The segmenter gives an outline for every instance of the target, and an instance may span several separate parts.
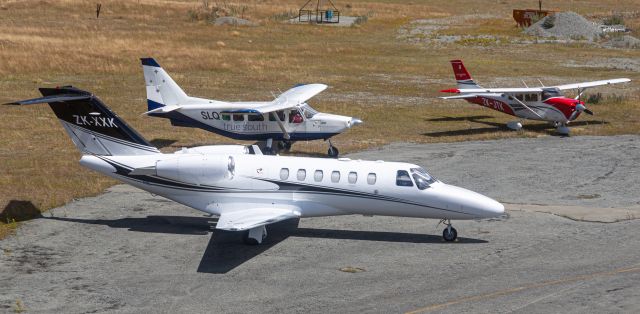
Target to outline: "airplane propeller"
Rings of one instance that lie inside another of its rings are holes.
[[[583,112],[584,112],[590,115],[593,115],[593,112],[591,110],[587,109],[583,102],[580,101],[580,98],[586,89],[578,89],[578,94],[574,99],[578,100],[579,101],[576,105],[575,110],[571,115],[569,121],[571,121],[575,119],[578,113]]]
[[[584,112],[590,115],[593,115],[593,112],[585,107],[583,103],[577,103],[575,109],[575,110],[571,115],[569,119],[569,121],[573,121],[580,112]]]

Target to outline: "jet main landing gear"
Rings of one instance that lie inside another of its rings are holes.
[[[448,219],[442,219],[440,223],[444,224],[447,226],[443,231],[443,239],[448,242],[452,242],[456,240],[457,238],[457,231],[456,229],[452,227],[451,221]]]
[[[266,239],[267,235],[266,227],[265,226],[261,226],[259,227],[253,228],[246,231],[243,237],[243,242],[248,245],[256,245],[260,244]]]
[[[263,153],[266,155],[275,155],[276,153],[274,148],[273,147],[273,140],[274,139],[271,138],[267,139],[265,145],[265,149]]]

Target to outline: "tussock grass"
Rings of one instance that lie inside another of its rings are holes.
[[[0,103],[38,96],[37,87],[71,84],[92,91],[148,139],[177,140],[165,152],[184,146],[237,142],[197,129],[173,128],[164,120],[139,116],[146,110],[145,93],[139,57],[154,56],[190,95],[229,100],[270,99],[272,94],[301,82],[323,82],[332,87],[312,100],[311,104],[321,110],[360,117],[366,122],[333,140],[342,153],[371,148],[394,141],[441,142],[516,137],[548,136],[553,130],[538,122],[527,122],[522,132],[507,131],[500,125],[510,120],[508,116],[460,101],[447,102],[436,99],[437,91],[455,85],[448,60],[462,57],[476,79],[487,86],[507,82],[517,87],[521,78],[538,77],[548,84],[623,76],[640,79],[638,72],[592,68],[566,68],[561,65],[567,58],[587,65],[592,58],[639,58],[638,50],[611,50],[563,45],[501,46],[448,45],[442,48],[416,45],[397,38],[399,28],[414,19],[451,17],[455,15],[487,13],[485,2],[451,1],[408,2],[399,0],[349,0],[349,7],[338,7],[345,16],[369,16],[368,22],[352,28],[287,25],[278,21],[283,12],[297,12],[301,3],[296,0],[225,1],[225,6],[246,7],[242,17],[261,24],[257,27],[216,26],[192,21],[187,12],[202,5],[202,1],[103,0],[100,18],[95,19],[95,3],[78,0],[42,1],[0,1]],[[0,212],[12,201],[29,202],[42,211],[63,204],[75,198],[99,193],[115,181],[81,168],[77,162],[80,156],[46,105],[26,107],[0,107]],[[603,101],[591,108],[598,115],[579,119],[585,123],[572,129],[575,135],[638,133],[637,118],[640,114],[637,94],[629,94],[622,103],[613,104]],[[492,3],[490,13],[504,16],[494,20],[474,19],[445,31],[454,34],[519,36],[519,29],[510,23],[512,3]],[[634,1],[580,1],[580,9],[573,3],[562,3],[560,8],[586,13],[633,7]],[[326,152],[326,143],[295,143],[293,154]],[[613,87],[616,94],[637,89],[637,83],[623,87]],[[638,18],[626,17],[628,25],[635,25]],[[9,230],[0,226],[0,237]]]

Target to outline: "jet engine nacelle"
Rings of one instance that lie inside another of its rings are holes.
[[[155,166],[157,176],[173,180],[189,183],[203,185],[215,185],[216,182],[232,179],[235,171],[235,163],[233,157],[228,155],[197,155],[195,156],[187,156],[157,161]]]

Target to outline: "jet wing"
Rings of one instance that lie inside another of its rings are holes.
[[[226,113],[237,114],[241,113],[256,114],[262,114],[287,109],[294,107],[305,102],[326,89],[328,86],[324,84],[309,84],[297,86],[286,91],[280,95],[273,101],[264,105],[251,108],[246,108],[226,110],[222,111],[222,113]]]
[[[219,229],[233,231],[240,231],[278,222],[283,220],[300,217],[300,213],[297,211],[289,209],[267,208],[251,208],[241,210],[226,212],[221,214],[217,223],[216,228]]]
[[[578,83],[555,86],[553,87],[560,90],[577,89],[582,89],[599,86],[613,84],[630,82],[631,80],[627,78],[619,78],[615,79],[605,80],[586,82]]]

